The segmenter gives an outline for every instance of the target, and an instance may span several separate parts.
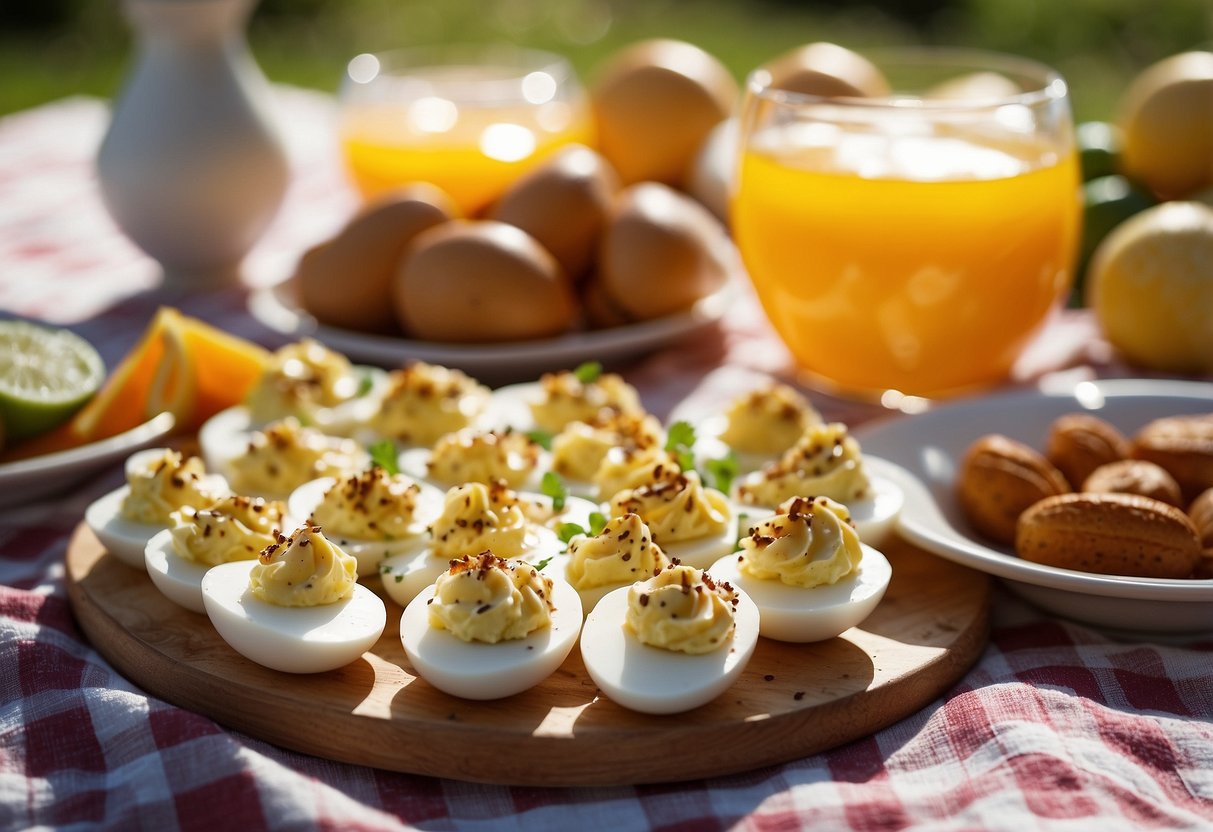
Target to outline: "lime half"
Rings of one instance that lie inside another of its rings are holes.
[[[91,344],[68,330],[10,320],[0,322],[0,416],[8,442],[12,442],[51,430],[67,420],[97,391],[105,377],[104,362]]]

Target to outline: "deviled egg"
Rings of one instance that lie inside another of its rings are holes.
[[[358,576],[376,575],[384,558],[414,551],[425,545],[428,526],[441,515],[444,500],[443,493],[427,483],[418,482],[403,474],[390,474],[382,468],[376,466],[340,478],[324,477],[304,484],[289,495],[288,504],[291,516],[304,520],[323,529],[326,537],[358,560]]]
[[[337,434],[350,430],[366,421],[374,406],[373,392],[383,384],[385,373],[377,368],[353,366],[345,356],[309,337],[282,347],[272,354],[261,376],[246,396],[243,405],[224,412],[227,420],[220,420],[230,428],[241,422],[245,431],[291,416]]]
[[[385,592],[398,604],[405,606],[448,567],[451,560],[489,550],[500,556],[538,562],[559,554],[564,548],[553,525],[562,521],[589,526],[589,516],[597,507],[586,501],[568,497],[561,512],[554,511],[551,498],[514,492],[502,483],[468,483],[447,490],[441,514],[431,523],[424,548],[385,558],[379,566]]]
[[[169,599],[194,612],[205,613],[201,585],[203,577],[212,566],[227,562],[256,559],[264,549],[274,544],[280,531],[292,525],[286,516],[286,506],[281,502],[230,494],[204,509],[181,509],[171,514],[172,526],[159,532],[150,539],[145,549],[145,565],[152,582]]]
[[[811,642],[832,638],[861,623],[880,604],[891,578],[891,566],[881,552],[860,541],[845,506],[826,497],[807,498],[795,497],[780,506],[777,513],[758,522],[741,541],[741,554],[726,556],[710,568],[716,579],[728,581],[751,597],[760,611],[760,632],[764,637],[787,642]]]
[[[735,456],[739,473],[749,473],[762,467],[788,451],[810,427],[823,423],[820,414],[802,394],[785,384],[772,383],[734,398],[724,412],[705,420],[696,426],[696,457],[707,459],[717,459],[731,453]]]
[[[835,422],[812,426],[776,461],[741,478],[734,486],[734,496],[738,503],[772,512],[782,503],[794,497],[806,495],[823,496],[846,505],[861,539],[871,545],[879,545],[891,531],[903,504],[903,494],[895,482],[870,470],[880,466],[867,464],[876,460],[863,457],[859,444],[849,433],[845,424]]]
[[[634,460],[640,453],[648,451],[659,452],[664,442],[664,433],[660,423],[654,416],[641,413],[623,413],[606,408],[587,421],[573,420],[551,439],[551,469],[564,478],[571,492],[584,496],[597,493],[603,499],[608,499],[613,493],[602,495],[599,483],[600,479],[609,479],[611,470],[618,467],[620,460]]]
[[[567,581],[579,594],[583,609],[588,614],[608,592],[648,578],[668,566],[670,561],[653,540],[649,529],[637,513],[629,513],[608,521],[597,534],[577,534],[569,540],[567,552],[554,558],[544,571]]]
[[[539,491],[542,473],[547,467],[548,454],[541,445],[523,433],[508,428],[489,430],[465,428],[440,437],[431,448],[414,448],[405,450],[400,456],[400,468],[415,478],[428,480],[446,488],[470,482],[490,483],[503,480],[510,488]]]
[[[693,471],[681,472],[675,471],[657,481],[617,492],[610,500],[611,517],[621,517],[631,513],[638,514],[651,532],[652,538],[668,557],[695,568],[704,569],[724,555],[734,550],[738,534],[737,516],[730,501],[723,493],[703,486],[698,474]]]
[[[315,427],[305,426],[296,418],[289,417],[246,435],[234,434],[227,437],[212,436],[212,443],[204,446],[208,464],[224,475],[238,493],[285,500],[291,492],[306,482],[323,477],[337,477],[365,469],[369,461],[369,455],[359,443],[352,439],[327,435]]]
[[[607,697],[624,707],[645,713],[662,714],[685,712],[715,699],[735,682],[753,654],[759,634],[759,611],[745,593],[707,573],[685,565],[671,564],[650,579],[608,593],[589,614],[582,628],[581,653],[589,676]]]
[[[201,581],[205,610],[219,635],[236,651],[264,667],[291,673],[316,673],[339,668],[357,659],[377,642],[386,624],[386,607],[376,594],[356,582],[356,560],[326,539],[318,528],[304,525],[288,536],[281,536],[254,561],[239,561],[217,565],[209,570]]]
[[[375,438],[385,438],[409,446],[428,447],[446,434],[472,426],[485,426],[484,418],[491,400],[491,391],[460,370],[416,361],[406,367],[391,371],[376,410],[367,423]]]
[[[573,421],[591,422],[605,411],[623,414],[645,415],[638,392],[618,374],[602,372],[602,367],[593,361],[571,370],[543,374],[538,381],[506,386],[494,392],[495,410],[514,427],[525,431],[536,429],[555,435]]]
[[[502,698],[519,693],[543,681],[563,663],[575,644],[582,624],[582,611],[577,593],[563,581],[545,576],[529,563],[499,557],[489,551],[452,560],[436,581],[415,597],[404,610],[400,626],[402,645],[412,666],[420,676],[440,690],[462,698],[482,700]]]
[[[85,521],[107,551],[129,566],[141,570],[145,568],[144,552],[150,539],[172,523],[171,513],[183,508],[203,508],[232,493],[223,477],[208,473],[202,459],[167,448],[157,448],[136,452],[125,465],[127,483],[92,502],[85,511]]]

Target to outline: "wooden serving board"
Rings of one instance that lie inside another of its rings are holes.
[[[762,639],[741,680],[714,702],[680,716],[651,716],[631,712],[598,695],[576,650],[553,677],[523,694],[492,702],[465,701],[446,695],[412,674],[398,637],[399,607],[389,600],[389,626],[373,650],[342,670],[300,677],[267,669],[242,658],[220,639],[205,616],[190,612],[165,599],[146,576],[110,556],[83,523],[71,539],[66,558],[68,594],[80,625],[98,651],[124,675],[153,695],[279,746],[333,760],[453,779],[515,785],[610,785],[678,781],[733,773],[799,758],[872,733],[921,709],[957,681],[978,658],[987,640],[990,578],[893,540],[884,550],[895,570],[884,600],[863,625],[827,642],[797,646]]]

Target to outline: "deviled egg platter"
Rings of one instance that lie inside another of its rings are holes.
[[[441,512],[430,524],[422,547],[406,553],[387,557],[380,563],[380,573],[385,593],[400,606],[407,606],[418,593],[431,584],[446,570],[453,559],[488,550],[499,556],[537,563],[558,555],[564,547],[557,530],[561,524],[590,525],[590,516],[599,509],[595,504],[571,496],[556,500],[548,496],[514,491],[500,481],[488,485],[473,482],[451,488],[446,492]]]
[[[458,697],[480,700],[504,698],[526,690],[547,678],[563,663],[576,643],[582,624],[582,611],[577,592],[562,580],[545,575],[528,562],[500,557],[488,551],[453,559],[437,578],[406,606],[400,622],[401,644],[416,673],[439,690]]]
[[[606,594],[588,615],[582,628],[580,650],[588,674],[605,696],[625,708],[649,714],[679,713],[704,705],[731,687],[741,674],[756,648],[759,632],[759,610],[744,592],[706,572],[684,565],[671,563],[652,577]]]
[[[891,464],[877,458],[863,456],[858,442],[849,433],[845,424],[835,422],[814,425],[808,428],[778,460],[742,477],[732,485],[732,497],[742,507],[755,509],[757,514],[772,513],[785,501],[797,496],[823,496],[845,505],[861,540],[878,547],[893,530],[905,499],[900,488],[892,479],[880,474]]]
[[[795,497],[780,505],[775,513],[758,521],[742,539],[740,553],[724,557],[711,566],[712,575],[739,588],[752,598],[760,613],[760,634],[767,638],[789,642],[808,642],[828,640],[863,622],[881,601],[891,579],[892,567],[880,551],[860,541],[845,506],[826,497]]]
[[[239,495],[229,495],[202,509],[183,508],[171,513],[171,527],[158,532],[147,542],[144,552],[145,567],[153,583],[167,598],[194,612],[205,613],[201,581],[210,568],[221,563],[256,560],[264,549],[275,544],[279,530],[293,526],[284,503]]]
[[[213,566],[201,580],[205,611],[219,635],[238,653],[267,668],[292,673],[317,673],[342,667],[357,659],[378,641],[386,624],[386,607],[373,591],[357,583],[357,561],[330,542],[319,528],[303,524],[288,536],[282,535],[255,560],[236,561]]]
[[[128,458],[125,468],[127,483],[93,501],[85,510],[85,522],[108,552],[127,565],[140,570],[145,568],[144,553],[148,543],[155,535],[173,525],[172,513],[180,510],[205,508],[232,493],[224,477],[207,472],[202,459],[167,448],[154,448],[137,452]]]
[[[357,560],[359,577],[376,575],[384,558],[415,552],[426,545],[429,526],[441,516],[444,503],[443,492],[429,484],[399,473],[390,473],[378,465],[337,478],[325,477],[305,483],[290,494],[287,504],[291,516],[321,527],[328,538]]]

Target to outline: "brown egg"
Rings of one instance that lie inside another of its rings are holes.
[[[590,329],[604,329],[631,323],[634,319],[624,312],[606,292],[600,275],[595,273],[588,276],[582,283],[580,296],[583,316],[586,324]]]
[[[662,184],[645,182],[627,188],[620,194],[603,237],[599,259],[599,274],[603,290],[616,307],[634,319],[649,319],[687,309],[701,298],[719,289],[727,279],[731,254],[731,245],[720,224],[705,207],[694,200]]]
[[[944,81],[927,90],[925,97],[937,99],[977,101],[982,100],[997,100],[1014,96],[1023,92],[1019,85],[1002,74],[988,71],[981,71],[958,76]]]
[[[592,262],[612,202],[620,187],[618,175],[600,154],[583,145],[574,145],[563,149],[539,167],[516,182],[489,211],[488,218],[514,225],[529,233],[559,260],[566,274],[576,281],[582,277]]]
[[[452,220],[418,235],[400,267],[394,287],[395,309],[405,330],[420,339],[447,342],[490,342],[532,339],[558,335],[572,326],[575,310],[572,292],[557,260],[532,237],[518,227],[491,220]]]
[[[890,85],[880,69],[865,57],[847,48],[828,42],[815,42],[787,51],[763,66],[771,74],[771,87],[808,95],[854,97],[882,97],[890,94]]]
[[[457,215],[457,209],[446,194],[431,184],[419,183],[400,189],[366,206],[333,238],[310,249],[300,260],[293,278],[303,307],[321,322],[334,326],[369,332],[391,332],[397,325],[391,298],[394,278],[405,249],[418,234]]]
[[[683,181],[696,152],[711,128],[731,113],[738,97],[738,86],[728,70],[713,56],[691,43],[674,40],[651,40],[639,42],[616,53],[603,68],[590,94],[597,125],[599,149],[616,169],[625,185],[650,179],[677,186]]]

